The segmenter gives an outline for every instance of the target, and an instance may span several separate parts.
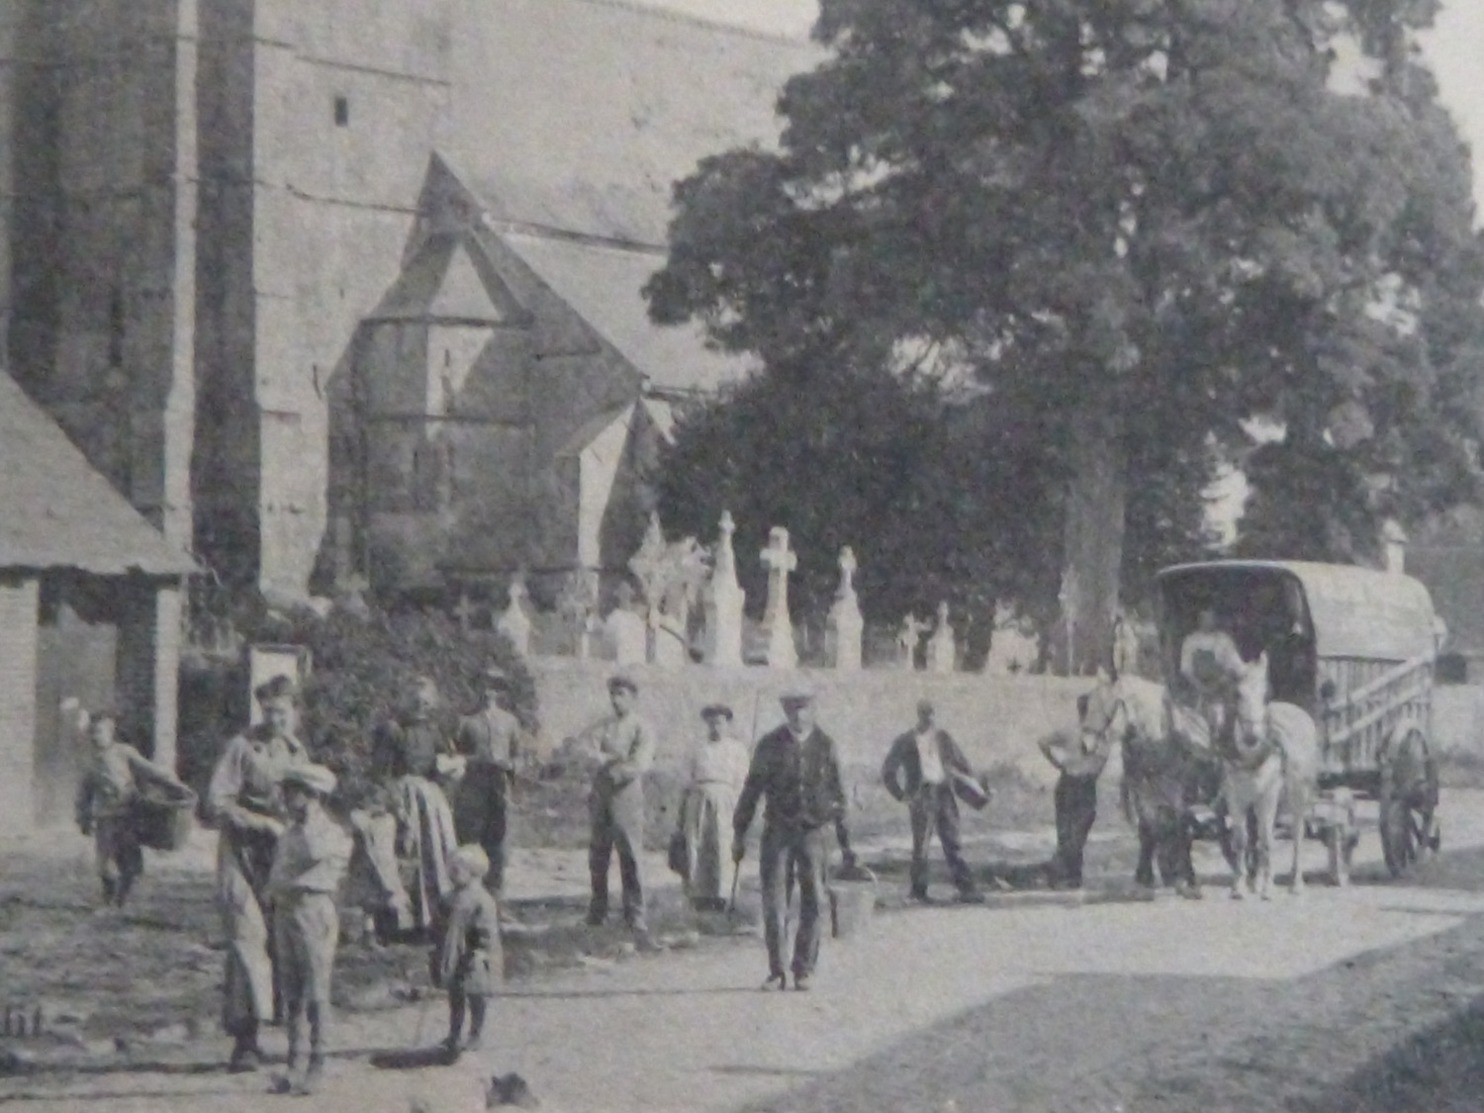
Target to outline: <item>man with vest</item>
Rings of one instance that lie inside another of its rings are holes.
[[[481,689],[484,704],[479,711],[460,720],[455,737],[455,748],[464,761],[464,770],[452,801],[459,844],[479,844],[490,860],[490,872],[483,881],[496,898],[502,893],[505,858],[509,789],[519,754],[520,722],[508,707],[510,682],[504,671],[492,666],[483,673]]]
[[[982,903],[973,875],[960,850],[957,784],[963,778],[973,784],[973,768],[949,733],[936,725],[934,704],[923,698],[917,705],[917,726],[893,740],[882,768],[882,781],[893,798],[908,805],[913,843],[910,883],[910,899],[928,902],[928,848],[935,832],[938,837],[962,903]]]

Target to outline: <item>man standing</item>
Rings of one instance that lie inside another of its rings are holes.
[[[760,797],[767,798],[760,851],[760,869],[769,974],[762,989],[784,989],[787,985],[782,955],[790,873],[799,885],[799,920],[792,963],[796,990],[807,990],[818,956],[820,941],[819,909],[824,896],[829,830],[833,827],[840,841],[846,865],[853,865],[845,819],[846,802],[836,742],[815,726],[813,694],[800,685],[786,691],[780,698],[787,722],[758,741],[734,816],[732,859],[739,864],[745,855],[745,840]]]
[[[1054,791],[1054,801],[1057,848],[1049,871],[1052,887],[1080,890],[1083,882],[1083,866],[1085,845],[1096,817],[1097,781],[1110,756],[1114,738],[1113,732],[1106,729],[1091,737],[1085,729],[1077,732],[1055,732],[1038,743],[1043,756],[1060,772]],[[1089,699],[1085,695],[1078,699],[1079,719],[1086,726]],[[1090,737],[1095,739],[1089,748],[1086,740]]]
[[[509,709],[509,679],[501,669],[491,666],[482,675],[481,693],[484,704],[478,712],[460,720],[455,737],[455,749],[467,760],[462,778],[453,798],[455,822],[459,844],[475,843],[482,847],[491,862],[488,877],[480,879],[497,898],[502,894],[508,814],[508,793],[519,752],[520,722]]]
[[[586,923],[594,927],[605,923],[608,909],[608,873],[614,850],[618,854],[623,893],[623,909],[626,925],[643,938],[647,933],[641,866],[645,820],[643,779],[653,763],[656,747],[653,729],[637,712],[638,685],[631,675],[622,672],[609,679],[608,689],[612,712],[578,737],[580,741],[595,748],[598,762],[589,798],[591,900]]]
[[[407,714],[401,721],[391,720],[384,725],[376,740],[372,763],[376,776],[389,783],[406,776],[420,777],[434,783],[439,776],[438,757],[448,753],[447,739],[433,717],[440,702],[436,684],[429,676],[416,677],[412,686]]]
[[[923,698],[917,705],[917,726],[893,741],[882,768],[883,783],[895,800],[908,803],[913,842],[909,897],[915,901],[928,902],[928,846],[936,830],[962,903],[982,903],[982,898],[960,850],[958,804],[955,786],[957,776],[973,780],[973,768],[949,733],[936,725],[934,704]]]
[[[273,1019],[278,1005],[277,978],[271,950],[268,882],[278,841],[284,830],[286,817],[280,787],[282,777],[291,767],[308,762],[305,748],[296,736],[297,706],[294,684],[281,675],[259,686],[254,693],[262,713],[262,723],[229,740],[215,768],[206,794],[206,811],[219,829],[218,862],[218,896],[228,940],[223,1015],[224,1028],[235,1040],[229,1067],[235,1072],[256,1070],[262,1057],[257,1038],[260,1025]]]

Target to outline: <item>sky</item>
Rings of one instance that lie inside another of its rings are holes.
[[[1443,0],[1443,9],[1435,28],[1425,36],[1424,50],[1439,81],[1443,101],[1453,113],[1466,140],[1478,155],[1474,177],[1476,206],[1484,213],[1484,0]],[[672,9],[717,21],[802,36],[807,35],[817,12],[817,0],[641,0],[651,6]]]

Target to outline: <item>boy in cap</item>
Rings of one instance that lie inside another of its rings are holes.
[[[656,746],[653,729],[637,712],[638,685],[629,673],[618,673],[609,679],[608,689],[612,712],[580,735],[578,740],[596,748],[599,763],[590,794],[590,849],[591,899],[587,920],[591,927],[604,923],[608,908],[608,873],[614,850],[618,854],[623,890],[624,921],[641,937],[647,934],[641,866],[645,812],[643,778],[653,764]]]
[[[491,866],[485,851],[478,844],[463,844],[455,852],[449,865],[455,890],[446,910],[439,942],[434,954],[434,984],[447,989],[449,1004],[449,1033],[443,1044],[451,1061],[464,1049],[477,1050],[481,1045],[488,1000],[503,979],[503,962],[497,902],[482,883]],[[467,1043],[462,1038],[466,1010],[470,1025]]]
[[[95,708],[88,717],[88,731],[92,749],[89,764],[80,783],[76,801],[76,819],[82,834],[94,836],[97,866],[105,904],[122,908],[136,879],[143,873],[143,856],[134,822],[133,806],[138,796],[140,778],[174,785],[179,783],[169,770],[144,758],[134,747],[116,740],[117,714],[111,704]]]
[[[779,697],[787,722],[762,737],[755,748],[734,816],[732,858],[739,864],[745,855],[745,839],[760,798],[767,799],[759,857],[769,975],[762,988],[766,990],[787,988],[782,953],[790,872],[799,885],[799,920],[792,961],[795,990],[807,990],[818,956],[820,941],[820,908],[824,897],[829,832],[832,828],[839,839],[847,868],[854,863],[845,822],[846,802],[837,743],[815,725],[813,692],[799,684]]]
[[[340,924],[335,896],[352,857],[352,839],[326,812],[323,801],[336,790],[336,775],[321,765],[302,764],[287,769],[281,780],[284,805],[291,822],[278,842],[267,886],[273,912],[273,942],[283,995],[289,1045],[288,1073],[275,1081],[275,1092],[310,1094],[323,1073],[331,997],[331,977]],[[309,1030],[309,1055],[305,1062],[304,1031],[306,1019]]]
[[[958,800],[955,787],[959,777],[973,778],[972,767],[950,734],[936,725],[934,704],[923,698],[917,705],[917,726],[894,740],[882,767],[882,781],[895,800],[908,803],[913,843],[910,873],[910,896],[914,901],[928,901],[928,845],[936,831],[962,903],[979,903],[984,898],[978,893],[971,870],[960,852]]]

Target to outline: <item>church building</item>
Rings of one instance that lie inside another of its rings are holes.
[[[227,582],[296,597],[354,575],[386,591],[445,592],[502,583],[522,567],[538,581],[576,569],[620,569],[641,538],[648,506],[644,478],[680,407],[748,373],[748,362],[708,349],[699,329],[652,326],[640,290],[663,262],[672,186],[704,157],[746,143],[777,143],[776,99],[788,78],[819,61],[816,47],[609,0],[8,0],[0,29],[0,346],[4,366],[138,511]]]

